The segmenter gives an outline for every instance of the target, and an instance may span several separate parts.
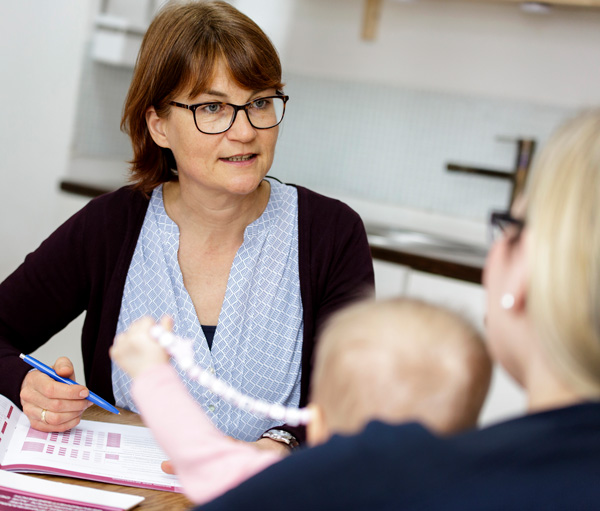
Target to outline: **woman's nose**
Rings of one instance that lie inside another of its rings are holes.
[[[253,139],[256,135],[256,129],[251,124],[248,117],[247,111],[243,110],[239,110],[233,123],[229,130],[227,132],[229,138],[246,141]]]

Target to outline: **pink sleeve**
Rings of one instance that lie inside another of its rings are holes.
[[[194,502],[200,504],[211,500],[224,493],[268,466],[280,460],[280,456],[272,452],[258,449],[249,444],[230,440],[212,424],[201,408],[188,393],[176,372],[169,364],[165,363],[141,374],[135,379],[131,389],[132,395],[145,423],[152,431],[157,441],[172,461],[180,482],[187,497]]]

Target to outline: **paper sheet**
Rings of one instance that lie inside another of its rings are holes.
[[[44,433],[32,428],[26,416],[13,404],[3,396],[0,397],[0,467],[7,470],[18,472],[46,473],[139,487],[171,491],[181,491],[176,476],[165,474],[159,466],[167,457],[157,444],[148,428],[102,422],[82,420],[77,427],[63,433]]]
[[[0,470],[0,510],[71,511],[86,511],[91,510],[114,511],[127,510],[133,508],[143,501],[144,497],[95,489],[77,485],[64,484]]]

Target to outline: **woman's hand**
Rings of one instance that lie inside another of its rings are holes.
[[[261,450],[270,450],[275,452],[281,456],[284,457],[288,455],[292,452],[290,448],[285,444],[281,442],[278,442],[269,438],[260,438],[260,439],[252,443],[255,447]]]
[[[30,421],[32,427],[38,430],[48,432],[63,432],[78,425],[82,414],[92,403],[85,399],[89,394],[88,389],[80,385],[70,385],[58,382],[37,370],[31,370],[24,379],[21,388],[20,397],[23,411]],[[74,370],[71,361],[65,357],[59,357],[55,363],[53,368],[59,376],[75,380]]]
[[[140,374],[146,370],[166,362],[169,360],[169,356],[166,352],[150,334],[150,332],[155,323],[150,317],[145,317],[131,324],[127,331],[117,336],[113,345],[110,349],[109,353],[112,359],[116,363],[134,379]],[[170,318],[165,317],[161,319],[160,324],[165,330],[170,331],[173,324]]]

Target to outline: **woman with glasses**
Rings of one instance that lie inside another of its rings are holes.
[[[390,425],[373,422],[357,437],[336,437],[323,446],[300,452],[269,468],[202,509],[291,510],[321,509],[366,510],[496,510],[597,509],[600,500],[600,267],[600,110],[580,115],[560,129],[537,159],[526,195],[510,212],[491,216],[497,236],[489,254],[484,275],[487,298],[486,328],[490,352],[527,393],[528,414],[484,428],[454,436],[440,437],[418,424]],[[290,492],[284,483],[292,479],[297,487],[311,490]]]
[[[144,38],[124,108],[122,127],[129,135],[133,144],[132,185],[94,200],[62,226],[0,286],[0,391],[22,407],[35,428],[46,431],[61,431],[75,426],[88,402],[81,397],[82,387],[62,385],[28,369],[19,359],[19,353],[33,351],[85,310],[82,344],[86,381],[91,390],[121,407],[136,410],[129,392],[130,378],[110,361],[108,352],[114,338],[142,316],[173,318],[175,333],[196,340],[194,360],[246,395],[287,406],[306,405],[316,329],[332,312],[373,288],[373,269],[365,231],[359,216],[345,205],[298,186],[290,186],[268,177],[288,97],[283,91],[280,62],[274,46],[255,23],[226,2],[170,3],[157,14]],[[238,410],[187,378],[188,391],[199,401],[218,428],[231,437],[286,451],[303,440],[303,431]],[[73,376],[71,363],[63,358],[54,366],[62,376]]]

